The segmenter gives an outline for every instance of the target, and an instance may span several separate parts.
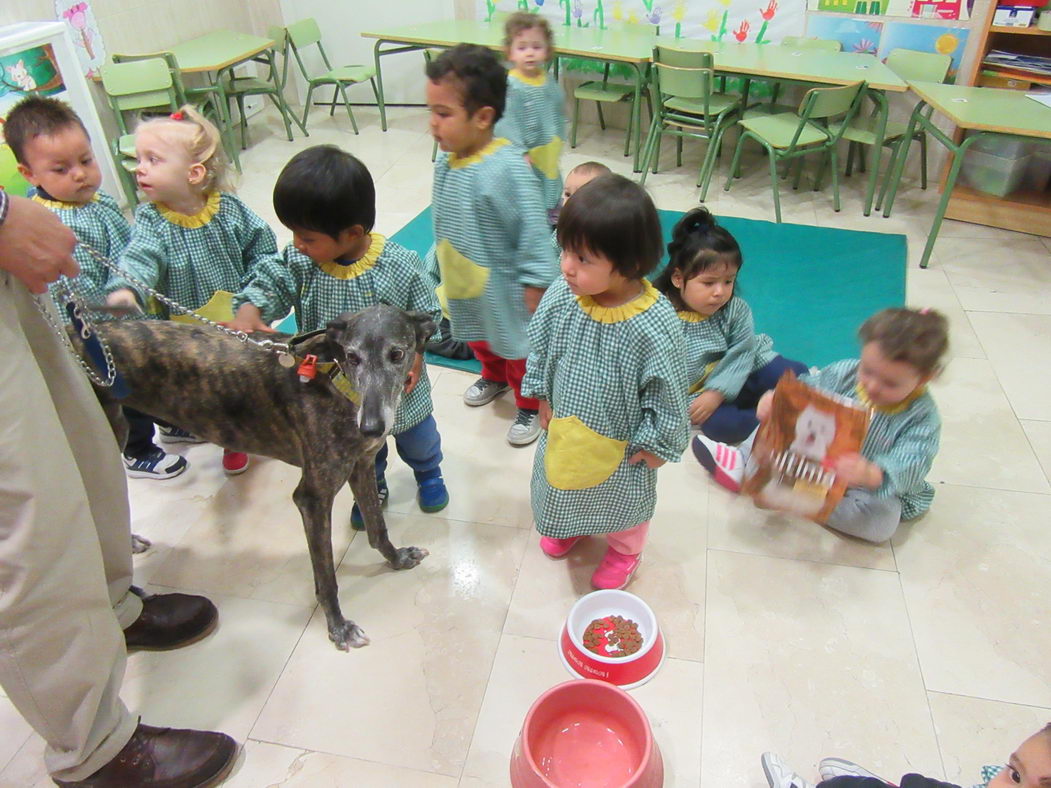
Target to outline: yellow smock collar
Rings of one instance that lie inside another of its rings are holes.
[[[874,404],[860,382],[855,385],[857,386],[855,390],[859,400],[866,406],[880,413],[891,415],[895,415],[904,411],[917,399],[925,394],[927,389],[926,385],[918,386],[913,392],[900,402],[891,406],[878,406]]]
[[[684,322],[693,323],[698,323],[708,320],[711,316],[698,313],[692,310],[680,310],[676,312],[679,319]]]
[[[517,68],[512,68],[509,73],[511,76],[523,83],[532,86],[543,86],[546,82],[546,74],[543,70],[535,77],[530,77],[526,75]]]
[[[318,267],[325,273],[337,279],[347,280],[355,278],[373,267],[382,253],[385,246],[386,239],[377,233],[370,233],[371,244],[365,255],[350,264],[343,264],[333,261],[319,263]]]
[[[587,315],[598,322],[610,324],[625,321],[645,311],[658,301],[660,294],[653,285],[646,280],[642,280],[644,290],[640,295],[625,303],[615,307],[605,307],[600,305],[590,296],[577,296],[577,302]]]
[[[218,190],[211,192],[208,196],[204,207],[198,213],[190,215],[177,212],[160,203],[156,203],[156,208],[162,217],[173,224],[186,228],[193,229],[201,227],[209,223],[219,210],[221,197]]]
[[[52,210],[63,209],[69,210],[83,207],[91,203],[99,200],[97,191],[88,202],[84,203],[70,202],[44,198],[38,194],[34,195],[32,199],[37,202]]]
[[[479,162],[496,151],[508,144],[510,141],[505,138],[494,138],[483,148],[475,153],[465,157],[459,157],[451,153],[448,159],[449,167],[453,169],[463,168]]]

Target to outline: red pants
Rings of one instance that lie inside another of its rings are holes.
[[[476,341],[467,343],[482,366],[481,374],[485,379],[509,384],[515,395],[517,408],[535,411],[539,409],[539,401],[533,398],[523,397],[521,393],[521,384],[526,368],[526,359],[506,359],[493,353],[486,341]]]

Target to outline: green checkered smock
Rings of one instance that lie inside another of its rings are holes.
[[[236,196],[226,192],[212,192],[204,209],[194,216],[177,213],[155,203],[141,204],[137,210],[131,240],[121,257],[121,267],[137,279],[191,309],[200,309],[218,292],[236,293],[246,284],[254,267],[278,256],[275,236],[271,228]],[[107,286],[108,292],[125,287],[135,290],[148,311],[164,318],[170,317],[167,308],[119,277],[115,277]]]
[[[562,278],[549,288],[529,325],[531,348],[521,393],[550,402],[553,414],[548,430],[541,433],[532,476],[532,506],[537,529],[542,535],[559,538],[622,531],[651,519],[655,508],[657,471],[641,463],[630,466],[626,460],[642,448],[667,461],[677,462],[688,443],[685,354],[682,332],[671,304],[646,281],[644,294],[617,308],[600,307],[589,297],[575,297]]]
[[[528,77],[515,68],[508,72],[505,110],[495,129],[496,136],[505,138],[525,149],[529,156],[534,172],[540,180],[545,209],[550,210],[556,207],[562,195],[563,182],[559,167],[559,162],[565,138],[564,94],[557,81],[544,72],[535,77]]]
[[[883,470],[884,482],[875,493],[878,498],[900,497],[902,505],[901,520],[910,520],[928,511],[934,496],[934,489],[926,480],[939,447],[941,423],[935,402],[925,387],[921,387],[902,403],[891,408],[877,408],[872,405],[858,381],[857,371],[860,362],[856,359],[837,362],[813,374],[800,376],[800,380],[814,387],[850,398],[872,408],[870,425],[860,454]]]
[[[263,321],[270,322],[282,318],[294,309],[299,330],[305,332],[324,328],[330,320],[345,312],[355,312],[381,302],[407,311],[427,312],[438,325],[442,315],[435,293],[422,272],[419,255],[372,232],[370,246],[365,256],[351,263],[333,262],[318,264],[289,245],[284,249],[284,259],[270,258],[253,269],[250,283],[232,298],[234,312],[247,301],[260,309]],[[424,364],[419,382],[410,394],[401,399],[392,433],[398,434],[416,426],[433,412],[429,378]]]
[[[559,276],[558,263],[549,242],[549,230],[537,182],[523,158],[521,149],[498,137],[479,153],[461,159],[444,153],[436,160],[432,199],[435,245],[428,254],[428,265],[440,267],[441,287],[447,300],[453,338],[460,341],[486,341],[495,354],[507,359],[525,358],[528,353],[526,326],[530,318],[523,299],[523,286],[546,287]]]
[[[716,313],[707,317],[691,310],[683,310],[678,313],[685,340],[690,395],[706,390],[719,391],[727,403],[735,400],[749,375],[776,358],[771,338],[764,334],[756,334],[751,309],[743,299],[735,296]]]
[[[115,262],[128,243],[131,233],[129,224],[115,200],[100,189],[91,201],[81,204],[48,199],[38,194],[32,199],[50,209],[68,227],[74,232],[81,244],[87,244],[107,258]],[[80,273],[72,282],[74,292],[82,304],[87,306],[104,304],[111,272],[81,245],[77,245],[73,255],[80,268]],[[60,296],[61,288],[56,284],[52,285],[50,291],[61,316],[68,321],[64,302]]]

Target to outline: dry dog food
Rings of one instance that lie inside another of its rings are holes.
[[[640,650],[643,640],[636,622],[618,615],[612,615],[593,620],[584,631],[583,640],[585,648],[598,655],[608,657],[626,657]]]

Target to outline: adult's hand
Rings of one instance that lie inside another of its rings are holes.
[[[29,199],[9,195],[8,215],[0,228],[0,269],[8,271],[25,284],[32,293],[45,293],[49,283],[58,279],[60,275],[75,276],[79,273],[79,268],[72,255],[77,242],[75,234],[67,227],[47,208]]]

